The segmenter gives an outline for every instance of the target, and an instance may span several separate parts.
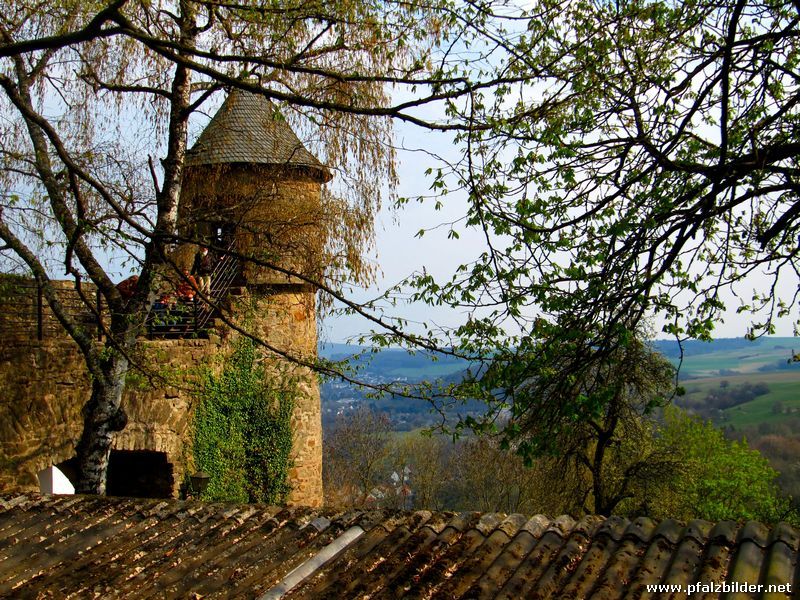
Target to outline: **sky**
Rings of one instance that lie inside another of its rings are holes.
[[[458,265],[468,262],[484,250],[483,234],[473,230],[459,229],[461,236],[458,240],[448,239],[448,228],[435,226],[460,218],[465,212],[466,201],[464,193],[454,192],[443,198],[443,209],[434,211],[434,201],[410,202],[400,209],[384,205],[378,216],[376,227],[376,262],[379,268],[377,281],[367,289],[353,291],[351,297],[358,302],[371,299],[413,273],[423,269],[441,282],[449,280]],[[413,125],[400,123],[396,127],[396,145],[398,149],[398,197],[429,196],[432,177],[425,175],[426,169],[439,167],[439,163],[433,155],[454,159],[458,155],[450,135],[423,130]],[[463,310],[417,304],[398,306],[393,313],[410,321],[410,328],[420,330],[422,325],[452,327],[464,322],[467,316]],[[368,333],[371,326],[363,318],[328,316],[321,325],[321,340],[331,342],[352,341],[360,335]],[[745,316],[736,314],[732,308],[724,314],[716,329],[716,337],[741,337],[746,333],[749,321]],[[776,335],[792,336],[792,318],[784,318],[778,322]],[[765,288],[766,278],[753,278],[739,288],[748,294],[753,288]],[[781,282],[784,293],[789,295],[797,286],[797,280]],[[193,139],[205,125],[203,118],[193,125]],[[730,296],[726,303],[734,308],[739,303]],[[663,323],[653,322],[653,330],[659,332]],[[208,116],[213,114],[216,104],[206,108]],[[426,230],[425,236],[416,237],[421,228]],[[120,271],[117,275],[120,279],[130,273]]]
[[[443,198],[443,208],[438,211],[434,209],[434,199],[420,203],[412,201],[399,209],[388,206],[382,206],[376,224],[376,261],[378,265],[378,279],[370,288],[354,291],[352,297],[359,301],[372,299],[413,273],[424,270],[440,281],[449,279],[456,267],[482,251],[483,238],[475,231],[467,231],[457,240],[446,238],[449,228],[436,226],[459,218],[465,212],[465,195],[456,193]],[[451,141],[443,134],[428,132],[421,134],[412,126],[400,126],[397,133],[397,145],[402,148],[399,152],[399,184],[396,196],[411,198],[429,195],[432,177],[424,175],[428,167],[436,168],[440,164],[427,153],[416,150],[420,143],[427,149],[442,155],[450,154]],[[466,315],[454,309],[419,305],[406,305],[397,308],[394,314],[408,319],[412,322],[454,326],[466,319]],[[333,342],[344,342],[368,331],[370,327],[360,317],[328,317],[322,325],[322,339]],[[422,228],[427,231],[420,238],[417,234]]]
[[[444,198],[444,205],[441,211],[434,210],[432,200],[422,203],[411,202],[398,210],[383,206],[376,224],[376,241],[377,261],[380,271],[377,281],[366,290],[357,290],[351,296],[358,301],[372,298],[416,271],[425,270],[441,281],[449,279],[456,267],[482,251],[484,242],[482,235],[475,231],[459,230],[462,237],[458,240],[447,239],[448,227],[435,229],[436,225],[455,219],[464,214],[465,200],[464,194],[454,193]],[[399,155],[399,186],[396,194],[401,197],[412,197],[429,194],[432,177],[425,177],[425,169],[439,165],[434,158],[423,152],[401,151]],[[395,309],[395,314],[415,323],[426,322],[430,325],[454,326],[466,320],[467,315],[454,309],[422,305],[406,305]],[[446,135],[427,132],[421,133],[411,125],[402,125],[397,128],[397,143],[399,147],[416,148],[421,145],[437,155],[453,156],[452,142]],[[369,332],[370,326],[361,317],[326,317],[321,327],[321,340],[328,342],[353,342],[359,335]],[[736,314],[737,299],[729,295],[725,300],[729,307],[715,327],[715,337],[724,338],[745,336],[750,322],[745,315]],[[749,296],[753,289],[764,289],[768,281],[767,277],[752,277],[739,287],[741,294]],[[778,319],[775,336],[793,336],[793,318]],[[780,287],[786,295],[797,289],[798,282],[785,280]],[[660,331],[664,323],[654,320],[652,326],[658,338],[668,337]],[[428,230],[421,239],[415,236],[423,228]],[[797,309],[792,313],[797,318]]]

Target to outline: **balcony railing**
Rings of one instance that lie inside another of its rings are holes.
[[[225,300],[239,273],[239,262],[226,254],[217,263],[211,275],[211,287],[203,300],[195,289],[191,298],[178,298],[168,303],[156,303],[152,308],[146,324],[145,334],[151,338],[205,336],[212,320]],[[35,338],[40,341],[49,338],[62,338],[66,335],[63,327],[50,308],[41,288],[34,279],[0,274],[0,336]],[[58,281],[54,282],[59,302],[73,319],[95,331],[98,341],[103,337],[104,325],[109,319],[108,309],[101,295],[93,285],[84,283],[79,291],[73,282]]]

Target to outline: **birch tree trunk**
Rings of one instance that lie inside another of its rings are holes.
[[[105,374],[103,379],[94,379],[92,383],[92,392],[90,400],[82,409],[84,422],[82,435],[76,449],[78,461],[79,477],[76,487],[76,493],[102,495],[106,493],[107,473],[112,442],[114,433],[123,430],[127,423],[127,416],[121,406],[121,402],[125,384],[125,378],[129,365],[128,359],[120,355],[113,355],[102,368]]]

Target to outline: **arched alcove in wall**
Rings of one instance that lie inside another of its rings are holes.
[[[107,496],[145,497],[154,498],[172,498],[174,482],[173,465],[168,461],[167,454],[163,452],[144,450],[112,450],[110,455],[106,491]],[[77,471],[74,457],[55,466],[74,484],[77,480]]]

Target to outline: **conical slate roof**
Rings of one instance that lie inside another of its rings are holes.
[[[241,163],[268,165],[284,165],[314,169],[327,180],[331,178],[327,168],[307,150],[286,122],[280,116],[273,105],[262,96],[240,90],[234,88],[186,156],[186,166],[193,166]]]

